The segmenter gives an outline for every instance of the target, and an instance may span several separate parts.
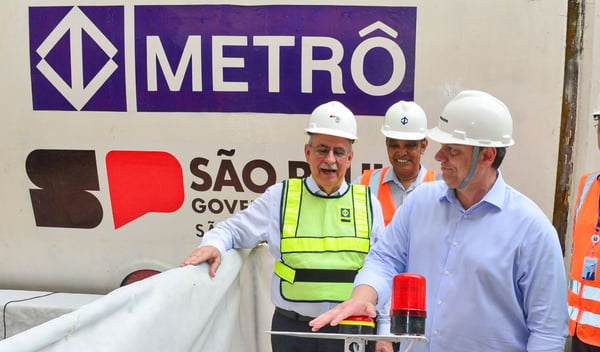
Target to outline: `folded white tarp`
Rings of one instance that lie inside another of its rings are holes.
[[[0,303],[2,318],[2,322],[0,332],[0,340],[4,339],[63,315],[71,312],[104,296],[97,294],[85,294],[54,292],[23,290],[10,290],[2,289],[0,292]]]
[[[264,332],[269,330],[273,307],[270,301],[270,280],[273,268],[273,260],[266,247],[261,246],[251,251],[245,250],[229,251],[224,257],[215,278],[209,278],[206,264],[173,269],[120,288],[74,311],[1,341],[0,352],[40,351],[44,352],[119,351],[135,352],[164,351],[236,351],[263,352],[270,351],[270,337]]]

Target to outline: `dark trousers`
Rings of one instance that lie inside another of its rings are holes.
[[[600,352],[600,346],[595,346],[587,344],[578,339],[577,336],[573,336],[572,339],[571,348],[571,352]]]
[[[284,335],[278,335],[272,334],[271,338],[272,352],[344,352],[344,340],[340,339],[317,339]],[[312,319],[300,316],[293,318],[282,314],[276,310],[273,316],[271,330],[276,331],[305,332],[311,332],[311,328],[307,323]],[[327,326],[320,329],[319,332],[326,333],[338,333],[338,327]]]

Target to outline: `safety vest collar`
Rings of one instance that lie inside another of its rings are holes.
[[[597,172],[592,172],[584,175],[585,179],[580,193],[577,198],[576,205],[577,203],[575,210],[573,220],[573,224],[575,224],[578,216],[580,212],[585,199],[594,181],[597,180],[600,175],[600,171],[595,171]]]
[[[343,197],[350,189],[350,184],[344,181],[340,185],[339,189],[331,194],[327,194],[321,190],[316,182],[310,175],[309,177],[302,179],[302,181],[308,192],[317,197],[326,198],[336,198]],[[288,182],[289,180],[283,181]]]

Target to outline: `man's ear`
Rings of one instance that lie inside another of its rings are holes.
[[[347,157],[348,162],[351,163],[353,159],[354,153],[353,149],[352,151],[350,151]]]
[[[482,162],[486,164],[487,165],[492,165],[496,157],[497,153],[497,151],[495,147],[483,147],[482,149],[481,147],[480,157],[482,158]]]
[[[305,158],[308,163],[310,151],[310,148],[308,144],[305,144],[304,148]]]

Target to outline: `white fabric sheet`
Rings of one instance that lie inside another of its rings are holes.
[[[102,297],[103,295],[63,293],[57,293],[38,291],[12,290],[0,290],[0,305],[2,308],[2,329],[0,332],[0,340],[17,334],[28,329],[41,324],[77,309],[84,305],[89,303]]]
[[[173,269],[120,288],[78,309],[11,337],[0,342],[0,352],[32,351],[53,352],[109,351],[113,352],[186,351],[234,351],[263,352],[270,351],[270,336],[264,332],[270,329],[270,322],[273,310],[269,295],[270,283],[273,267],[273,260],[266,247],[261,246],[252,250],[239,250],[227,252],[214,280],[208,276],[206,264]]]

